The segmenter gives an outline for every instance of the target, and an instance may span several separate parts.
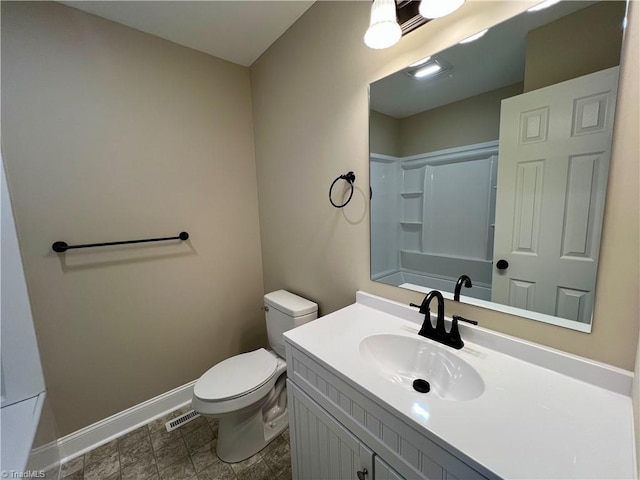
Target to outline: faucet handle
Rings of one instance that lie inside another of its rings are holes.
[[[461,349],[464,345],[464,343],[460,335],[458,325],[458,320],[462,317],[455,316],[455,314],[452,318],[452,323],[451,328],[448,334],[448,342],[447,344],[453,348],[457,349]]]
[[[453,316],[453,320],[459,321],[463,321],[474,325],[478,325],[478,322],[473,320],[467,319],[463,317],[455,315]]]
[[[410,303],[409,306],[412,307],[417,308],[419,309],[419,313],[424,314],[426,314],[429,310],[428,308],[425,312],[425,309],[424,311],[421,305],[418,305],[414,303]]]

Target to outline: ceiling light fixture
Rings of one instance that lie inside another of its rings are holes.
[[[422,0],[419,7],[419,12],[423,17],[431,19],[439,18],[450,14],[459,8],[464,4],[465,0]]]
[[[542,10],[552,6],[553,5],[557,3],[561,0],[547,0],[535,6],[528,9],[527,12],[534,12]]]
[[[401,29],[397,21],[395,0],[374,0],[371,10],[371,16],[370,25],[364,37],[364,41],[367,46],[373,49],[382,49],[390,47],[397,43],[401,37],[402,33]]]
[[[420,79],[432,76],[441,71],[442,67],[436,63],[432,63],[421,68],[413,72],[412,74],[415,78]]]
[[[464,44],[472,42],[484,36],[488,31],[488,29],[485,29],[465,39],[460,41],[459,44]]]
[[[451,70],[452,66],[441,58],[435,58],[429,57],[429,59],[422,63],[416,62],[420,65],[412,65],[404,72],[417,80],[424,80],[428,78],[433,78],[439,76],[447,71]]]

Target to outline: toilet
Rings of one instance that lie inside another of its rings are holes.
[[[317,304],[284,290],[279,290],[264,295],[264,307],[269,344],[272,350],[262,348],[226,359],[209,369],[195,384],[192,403],[195,412],[219,419],[217,450],[218,457],[225,462],[234,463],[247,459],[261,450],[288,426],[287,409],[285,346],[283,333],[317,318]]]

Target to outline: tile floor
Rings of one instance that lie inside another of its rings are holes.
[[[60,472],[60,478],[64,480],[269,480],[291,480],[291,468],[288,429],[263,450],[247,460],[234,464],[223,463],[216,455],[215,450],[217,439],[217,422],[200,417],[171,432],[166,432],[165,422],[189,411],[190,406],[173,412],[64,464]]]

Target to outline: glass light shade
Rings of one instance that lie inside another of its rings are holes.
[[[422,0],[419,7],[419,12],[424,18],[433,19],[448,15],[459,8],[464,4],[465,0]]]
[[[374,0],[371,11],[371,18],[370,25],[364,37],[364,41],[367,46],[374,49],[383,49],[391,46],[398,42],[402,34],[401,29],[397,22],[396,13],[395,0]]]

